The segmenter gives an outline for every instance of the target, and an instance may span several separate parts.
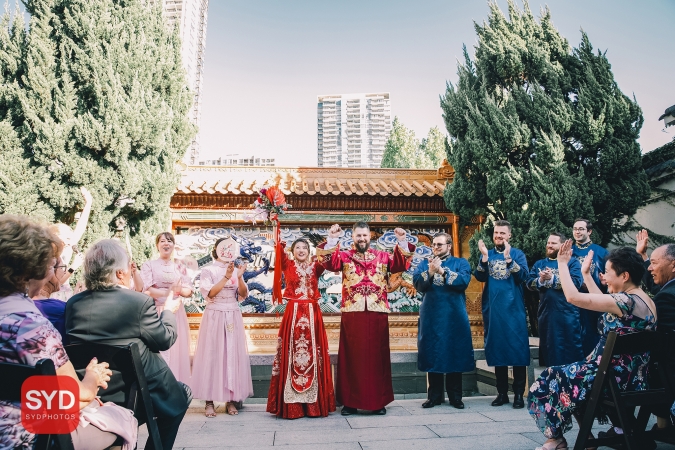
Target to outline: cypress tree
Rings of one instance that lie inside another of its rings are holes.
[[[477,215],[483,215],[489,223],[501,219],[508,219],[513,225],[513,245],[523,249],[532,262],[544,256],[546,239],[552,231],[569,232],[576,217],[587,217],[595,223],[594,241],[604,245],[608,244],[619,220],[625,215],[631,215],[650,193],[640,163],[640,150],[636,140],[642,123],[642,116],[637,102],[624,95],[617,86],[605,54],[593,52],[588,38],[583,32],[580,47],[573,49],[554,27],[549,10],[545,8],[537,22],[526,2],[522,11],[510,0],[508,20],[494,1],[489,4],[490,12],[486,22],[474,25],[479,39],[473,60],[464,47],[464,62],[459,64],[457,85],[449,84],[441,100],[445,123],[450,136],[449,161],[456,171],[455,181],[445,189],[446,206],[466,220]],[[476,240],[488,237],[484,230],[472,238],[472,262],[476,261]]]
[[[85,238],[86,242],[110,236],[119,225],[129,227],[135,254],[149,256],[153,247],[152,235],[169,226],[168,204],[179,177],[176,168],[196,130],[187,117],[192,97],[186,85],[181,59],[178,33],[166,29],[159,6],[152,9],[142,0],[32,0],[25,3],[31,16],[30,29],[24,51],[25,74],[19,87],[20,107],[14,124],[35,176],[39,196],[52,210],[56,220],[71,223],[82,202],[78,187],[87,186],[94,198],[91,217]]]

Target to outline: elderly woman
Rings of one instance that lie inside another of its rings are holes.
[[[60,334],[64,344],[69,344],[65,330],[65,310],[66,304],[61,300],[56,298],[54,294],[61,290],[61,285],[60,281],[66,272],[66,265],[60,257],[57,260],[52,277],[48,280],[30,280],[28,287],[28,296],[33,300],[35,305],[40,311],[54,326]]]
[[[30,280],[42,280],[42,285],[52,278],[61,245],[60,240],[46,229],[24,217],[8,215],[0,215],[0,337],[0,362],[34,366],[42,358],[53,359],[57,375],[69,377],[77,382],[80,390],[80,403],[81,419],[87,420],[87,414],[102,414],[115,408],[113,415],[101,419],[108,422],[115,421],[115,429],[122,429],[125,440],[132,447],[136,439],[137,423],[131,412],[110,403],[100,407],[96,398],[99,387],[107,388],[111,373],[107,363],[92,360],[86,369],[84,379],[80,381],[64,349],[60,335],[54,327],[40,312],[29,297],[25,295]],[[22,427],[20,413],[20,404],[0,401],[0,447],[32,449],[36,437]],[[71,435],[76,449],[101,449],[109,447],[117,438],[115,434],[103,431],[92,424],[82,427],[83,420]],[[34,290],[41,288],[40,283],[33,282],[30,287]]]
[[[588,293],[579,292],[573,282],[567,265],[572,255],[572,242],[568,240],[562,245],[557,257],[560,281],[567,301],[581,308],[603,313],[598,323],[598,330],[601,335],[600,341],[592,352],[585,360],[567,365],[550,367],[544,371],[531,387],[528,399],[529,411],[547,440],[539,450],[562,450],[568,447],[563,434],[571,429],[573,416],[577,416],[589,398],[592,384],[598,371],[607,336],[612,330],[620,335],[654,329],[656,324],[656,311],[654,303],[640,287],[645,270],[642,258],[635,250],[627,247],[612,250],[606,260],[604,278],[609,294],[602,293],[593,280],[591,274],[592,250],[581,267]],[[610,365],[621,390],[634,391],[646,389],[646,376],[649,358],[648,354],[614,355]],[[602,424],[607,422],[607,415],[600,413],[598,418]]]
[[[71,297],[66,305],[66,330],[72,343],[90,342],[114,345],[127,345],[134,342],[138,345],[140,357],[157,421],[163,448],[172,448],[180,424],[191,400],[188,389],[176,379],[159,352],[168,350],[176,341],[177,331],[175,312],[182,308],[182,303],[169,292],[163,310],[159,316],[154,301],[150,296],[123,287],[130,287],[131,265],[127,251],[116,240],[108,239],[97,242],[88,249],[84,261],[84,278],[86,290]]]
[[[192,295],[191,279],[187,273],[187,268],[180,261],[175,261],[173,257],[175,245],[175,239],[172,233],[164,232],[157,235],[155,239],[156,247],[159,252],[159,258],[144,263],[141,268],[141,276],[144,287],[143,291],[155,300],[157,311],[161,313],[168,295],[187,297]],[[182,306],[176,313],[177,329],[178,336],[175,343],[168,351],[162,352],[163,356],[177,379],[182,382],[191,385],[190,346],[190,331],[185,310]]]

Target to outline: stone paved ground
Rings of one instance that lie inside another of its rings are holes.
[[[247,403],[238,416],[229,416],[224,413],[223,404],[217,404],[218,417],[211,419],[204,418],[202,401],[194,401],[181,426],[174,449],[220,448],[261,449],[272,446],[288,449],[327,449],[353,450],[370,449],[430,449],[531,450],[543,443],[544,439],[526,410],[513,410],[510,405],[491,407],[492,396],[464,398],[466,409],[457,410],[445,404],[429,409],[421,408],[422,399],[397,400],[388,406],[386,416],[376,416],[365,413],[354,416],[344,417],[337,411],[326,418],[306,418],[291,420],[278,419],[265,412],[265,405]],[[142,427],[138,448],[143,448],[147,435]],[[576,434],[576,427],[568,435],[568,442],[572,448]],[[675,449],[675,445],[659,444],[659,449]]]

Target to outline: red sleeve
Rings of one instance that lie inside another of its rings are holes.
[[[317,260],[322,267],[326,270],[333,272],[342,272],[342,264],[340,248],[339,242],[333,249],[323,250],[326,244],[325,242],[320,244],[317,248]]]
[[[286,243],[282,241],[279,245],[280,245],[281,249],[281,270],[284,271],[288,266],[288,264],[290,260],[286,251]]]
[[[389,258],[389,272],[392,274],[398,273],[406,271],[409,267],[415,250],[415,246],[409,242],[407,251],[403,249],[397,244],[395,248],[393,254]]]

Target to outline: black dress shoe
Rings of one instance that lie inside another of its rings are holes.
[[[386,408],[384,407],[378,410],[374,411],[373,410],[373,414],[378,415],[386,415]]]
[[[502,406],[502,405],[510,403],[509,399],[507,394],[498,394],[491,404],[493,406]]]
[[[464,409],[465,407],[465,406],[461,399],[459,400],[451,401],[449,402],[451,406],[457,409]]]
[[[341,415],[346,416],[357,414],[357,410],[356,408],[352,408],[347,406],[343,406],[341,411]]]
[[[516,394],[514,395],[513,408],[516,409],[520,409],[524,408],[524,399],[522,394]]]
[[[424,408],[432,408],[437,405],[441,405],[441,401],[436,401],[429,399],[422,404],[423,409]]]

